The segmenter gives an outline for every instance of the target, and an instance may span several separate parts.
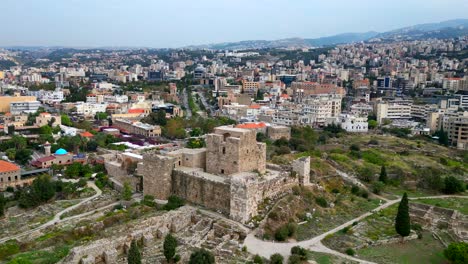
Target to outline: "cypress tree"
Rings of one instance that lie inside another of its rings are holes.
[[[163,246],[163,249],[164,255],[166,259],[169,263],[173,261],[176,251],[177,244],[177,240],[170,234],[168,234],[165,238]]]
[[[1,192],[0,195],[0,216],[1,218],[4,214],[6,201],[3,194]]]
[[[380,174],[379,178],[379,182],[380,181],[384,183],[387,183],[388,181],[388,177],[387,175],[385,166],[383,166],[382,165]]]
[[[411,227],[410,226],[410,218],[409,213],[408,200],[407,193],[404,193],[404,194],[398,207],[398,210],[397,215],[395,221],[395,229],[397,233],[403,237],[409,236]]]
[[[132,240],[130,248],[128,254],[128,259],[127,257],[128,263],[129,264],[140,264],[142,263],[141,258],[141,254],[139,250],[138,246],[135,240]]]

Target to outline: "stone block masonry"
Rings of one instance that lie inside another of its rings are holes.
[[[148,153],[143,155],[143,163],[139,163],[137,168],[138,174],[143,176],[143,189],[144,195],[151,195],[158,199],[165,200],[171,195],[172,177],[172,173],[173,171],[175,158],[171,157],[158,155],[153,153]]]

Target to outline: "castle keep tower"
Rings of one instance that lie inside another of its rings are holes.
[[[207,151],[206,156],[206,172],[221,175],[230,175],[236,173],[257,171],[263,174],[266,170],[266,145],[263,143],[257,143],[256,138],[256,131],[225,126],[224,126],[215,128],[215,133],[206,135],[206,147]]]

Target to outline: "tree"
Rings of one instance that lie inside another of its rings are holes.
[[[452,194],[462,192],[466,191],[465,190],[465,186],[463,182],[453,176],[447,176],[444,181],[445,185],[444,192],[447,194]]]
[[[408,200],[407,193],[404,193],[403,197],[402,198],[398,207],[397,215],[395,221],[395,229],[397,233],[403,237],[409,236],[411,227],[410,226],[410,218],[409,213]]]
[[[284,259],[283,256],[277,253],[270,256],[270,264],[283,264]]]
[[[46,174],[38,176],[33,182],[32,185],[32,190],[40,200],[40,201],[45,202],[50,200],[55,194],[55,186],[53,182],[51,180],[51,176]]]
[[[182,119],[178,118],[173,118],[168,121],[163,132],[165,132],[165,135],[170,138],[185,138],[186,134],[184,127],[184,123]]]
[[[264,100],[264,95],[262,91],[260,90],[262,89],[258,89],[256,95],[255,101],[260,101]]]
[[[454,264],[463,264],[468,263],[468,243],[464,242],[459,242],[457,243],[451,243],[448,247],[448,248],[444,250],[444,256]]]
[[[132,190],[130,184],[127,182],[125,182],[123,186],[122,197],[122,199],[127,201],[131,200],[132,194]]]
[[[169,263],[173,261],[176,253],[177,241],[171,234],[167,234],[169,235],[166,235],[163,246],[163,249],[164,255],[166,259]]]
[[[73,126],[73,124],[69,116],[65,114],[62,114],[61,117],[61,121],[62,125],[69,126]]]
[[[374,120],[369,120],[368,123],[368,128],[370,129],[374,129],[378,126],[378,122]]]
[[[4,197],[3,193],[0,193],[0,216],[1,218],[4,214],[5,209],[6,201]]]
[[[97,112],[95,116],[95,119],[98,120],[104,120],[108,118],[108,114],[104,112]]]
[[[127,262],[129,264],[140,264],[142,263],[141,258],[141,254],[139,250],[138,246],[135,240],[132,240],[130,248],[128,253]]]
[[[385,185],[388,181],[388,177],[387,175],[385,166],[383,166],[382,165],[381,170],[379,177],[379,181],[385,183]]]
[[[45,125],[39,128],[39,134],[47,135],[51,135],[52,133],[52,129],[49,125]]]
[[[211,252],[204,249],[196,249],[191,255],[189,260],[189,264],[213,264],[215,263],[215,259],[212,253]]]
[[[440,130],[436,131],[435,135],[439,138],[438,139],[439,144],[446,146],[450,145],[449,144],[449,141],[447,132],[444,131],[443,126]]]
[[[33,154],[32,150],[28,149],[20,149],[15,152],[15,160],[19,163],[23,165],[27,164],[31,159],[32,157],[31,155]]]
[[[86,146],[88,151],[89,151],[93,152],[97,150],[98,146],[98,143],[94,140],[90,140],[87,144]]]

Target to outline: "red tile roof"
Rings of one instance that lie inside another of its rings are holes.
[[[260,105],[256,104],[252,105],[250,105],[249,108],[252,109],[260,109]]]
[[[16,165],[12,163],[6,161],[0,160],[0,173],[9,172],[20,170],[20,168]]]
[[[53,160],[56,158],[53,156],[45,156],[47,157],[43,157],[38,159],[34,161],[34,163],[38,162],[41,163]]]
[[[144,113],[145,113],[145,110],[140,108],[135,108],[137,109],[129,109],[128,112],[129,114]]]
[[[94,135],[87,131],[84,132],[80,134],[82,137],[88,137],[89,138],[94,136]]]
[[[262,122],[258,123],[246,123],[237,125],[236,128],[251,129],[257,129],[266,127],[266,124]]]

